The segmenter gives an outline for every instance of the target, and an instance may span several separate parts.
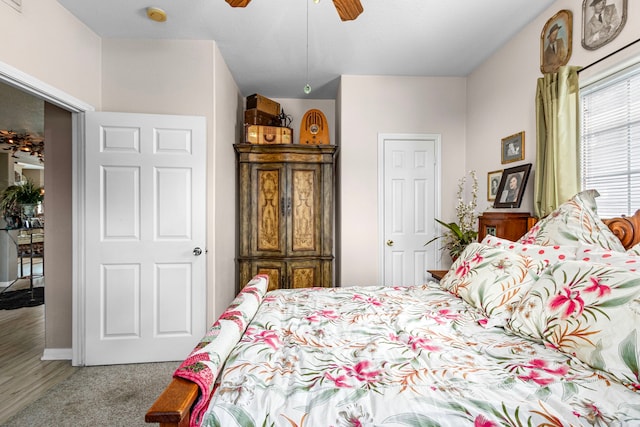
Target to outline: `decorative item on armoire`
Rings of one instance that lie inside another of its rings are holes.
[[[557,71],[559,67],[567,64],[571,56],[572,50],[572,11],[564,9],[560,11],[547,21],[542,31],[540,39],[540,47],[541,63],[540,68],[542,73],[553,73]]]
[[[582,46],[588,50],[595,50],[605,45],[617,37],[626,23],[627,15],[627,0],[583,0],[582,11]]]
[[[329,129],[326,117],[319,109],[310,109],[303,116],[300,127],[300,144],[313,145],[323,145],[330,144]]]

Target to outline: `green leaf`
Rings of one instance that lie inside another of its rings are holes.
[[[440,424],[434,420],[426,416],[421,414],[409,413],[399,414],[390,417],[384,420],[383,424],[391,423],[395,423],[402,424],[414,427],[440,427]]]
[[[205,420],[205,424],[202,425],[202,427],[221,427],[221,424],[217,416],[213,411]]]
[[[637,351],[637,331],[634,329],[620,344],[619,349],[619,353],[626,366],[629,368],[636,378],[638,378],[639,372],[638,366]]]
[[[329,400],[336,394],[340,391],[338,388],[332,388],[326,390],[322,392],[316,397],[308,401],[305,412],[309,412],[311,408],[319,406],[325,403]]]
[[[617,298],[613,298],[596,304],[597,307],[615,307],[624,305],[630,301],[634,299],[635,296],[631,295],[632,296],[626,296]]]
[[[255,422],[249,414],[245,410],[238,406],[234,405],[225,404],[220,406],[229,413],[241,427],[255,427]]]

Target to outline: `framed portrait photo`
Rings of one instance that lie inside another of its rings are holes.
[[[504,164],[522,160],[524,159],[525,141],[525,135],[524,131],[503,138],[501,141],[501,163]]]
[[[503,170],[493,207],[496,208],[516,208],[520,207],[522,200],[522,196],[528,179],[532,164],[526,164]]]
[[[498,190],[503,170],[495,170],[497,171],[488,172],[487,177],[487,201],[494,201],[496,197]]]
[[[594,50],[603,46],[616,38],[626,23],[627,15],[627,0],[583,0],[582,9],[582,37],[581,42],[583,47],[588,50]]]
[[[572,11],[564,9],[560,11],[547,21],[541,33],[540,41],[541,69],[542,73],[552,73],[557,71],[559,67],[567,64],[571,56],[572,50]]]

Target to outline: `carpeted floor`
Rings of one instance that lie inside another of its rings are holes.
[[[31,289],[23,289],[6,291],[0,294],[0,310],[3,309],[10,310],[25,307],[32,307],[40,305],[44,303],[44,287],[33,287],[33,295]]]
[[[36,426],[72,426],[76,427],[91,426],[152,426],[144,422],[144,416],[146,412],[170,381],[173,373],[181,362],[156,363],[87,367],[81,368],[46,395],[30,405],[11,419],[5,426],[9,427]]]

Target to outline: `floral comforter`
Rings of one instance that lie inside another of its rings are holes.
[[[432,284],[414,287],[368,287],[277,290],[266,294],[252,319],[236,312],[236,318],[247,320],[246,330],[220,370],[206,413],[197,421],[206,426],[463,426],[498,426],[640,425],[640,395],[603,372],[595,371],[576,359],[509,333],[501,327],[483,327],[478,322],[482,316],[461,299]],[[182,370],[194,369],[187,362]]]

